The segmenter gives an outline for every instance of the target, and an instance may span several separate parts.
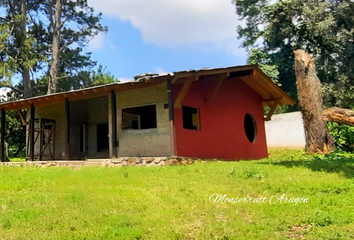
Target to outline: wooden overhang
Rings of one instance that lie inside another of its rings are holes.
[[[265,74],[255,65],[246,65],[244,66],[240,66],[223,68],[182,71],[178,72],[155,75],[144,76],[132,82],[122,83],[115,83],[71,91],[52,94],[11,102],[0,103],[0,108],[5,111],[12,110],[19,110],[33,107],[37,107],[60,103],[67,101],[73,101],[107,96],[114,90],[116,93],[126,91],[162,85],[167,85],[167,80],[171,80],[172,84],[186,84],[184,96],[178,97],[177,107],[181,103],[189,88],[193,81],[197,81],[201,78],[208,77],[218,78],[220,79],[210,100],[212,102],[224,79],[239,79],[243,81],[262,96],[264,105],[273,108],[278,105],[293,105],[295,102]]]
[[[115,90],[116,93],[126,91],[149,87],[157,86],[162,85],[166,85],[165,80],[161,79],[157,79],[153,81],[131,82],[121,84],[119,83],[115,83],[93,87],[71,91],[63,92],[47,95],[30,98],[17,101],[10,102],[0,103],[0,109],[4,109],[5,111],[12,110],[17,110],[30,108],[32,103],[34,107],[46,106],[57,103],[64,103],[66,98],[68,102],[69,101],[73,101],[87,99],[102,97],[110,95],[112,90]]]

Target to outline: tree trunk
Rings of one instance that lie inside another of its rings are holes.
[[[296,81],[299,104],[301,108],[305,131],[306,149],[307,153],[328,153],[334,149],[334,143],[325,123],[322,119],[322,101],[321,84],[317,76],[314,61],[309,54],[302,50],[294,50],[295,58],[295,65]]]
[[[57,78],[58,68],[60,53],[60,46],[61,26],[62,4],[61,0],[56,0],[54,16],[53,28],[53,32],[52,53],[52,60],[50,68],[50,77],[48,85],[48,94],[55,93],[57,90]],[[51,18],[52,20],[52,15]]]
[[[32,97],[32,90],[30,76],[30,69],[24,65],[21,65],[22,70],[21,72],[23,80],[24,90],[24,99]],[[21,38],[21,43],[24,44],[26,40],[27,36],[26,21],[25,17],[22,21],[21,19],[20,28],[21,34],[19,34]],[[20,4],[20,14],[24,16],[27,16],[27,7],[26,0],[21,0]],[[22,56],[25,58],[26,60],[26,56]],[[25,54],[27,53],[22,53]]]
[[[322,113],[322,118],[324,121],[335,122],[339,124],[344,124],[352,126],[354,126],[354,111],[352,110],[335,107],[327,109],[325,109]]]

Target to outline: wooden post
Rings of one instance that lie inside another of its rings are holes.
[[[2,108],[1,121],[1,160],[2,162],[6,162],[5,149],[5,116],[6,116],[4,108]]]
[[[167,83],[168,102],[169,114],[170,130],[171,148],[171,156],[176,156],[177,154],[176,141],[175,132],[175,128],[174,109],[174,102],[172,90],[172,86],[171,79],[169,79],[168,78]]]
[[[32,102],[31,106],[30,121],[30,144],[30,161],[34,161],[34,136],[35,120],[35,108]]]
[[[68,99],[69,98],[65,98],[65,109],[66,127],[66,132],[65,149],[65,159],[69,160],[70,158],[70,105]]]
[[[42,129],[42,120],[43,119],[39,118],[39,139],[40,143],[39,154],[39,161],[43,160],[42,159],[43,142],[43,137],[44,129]]]
[[[111,158],[115,158],[117,157],[117,153],[116,149],[117,145],[117,116],[116,101],[116,97],[115,90],[111,90],[111,114],[112,134],[111,141],[112,150],[110,151],[111,153]]]

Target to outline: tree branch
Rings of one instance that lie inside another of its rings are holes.
[[[24,91],[17,88],[13,86],[8,84],[4,84],[0,83],[0,88],[7,87],[5,88],[9,88],[14,91],[21,94],[24,94]]]
[[[62,52],[64,50],[70,45],[76,41],[73,40],[71,41],[70,41],[66,44],[60,48],[59,52]]]

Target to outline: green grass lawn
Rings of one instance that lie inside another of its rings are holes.
[[[293,237],[308,239],[348,239],[354,237],[354,155],[336,153],[325,156],[308,156],[297,150],[279,150],[271,152],[269,159],[256,161],[220,162],[197,162],[187,166],[153,167],[124,167],[120,168],[88,167],[77,169],[54,167],[46,168],[1,166],[0,171],[0,239],[258,239],[287,239]],[[262,203],[213,203],[208,199],[213,193],[226,194],[228,198],[245,197],[268,199]],[[309,198],[308,203],[280,203],[270,204],[268,200],[273,196],[279,197],[285,193],[287,198]]]

